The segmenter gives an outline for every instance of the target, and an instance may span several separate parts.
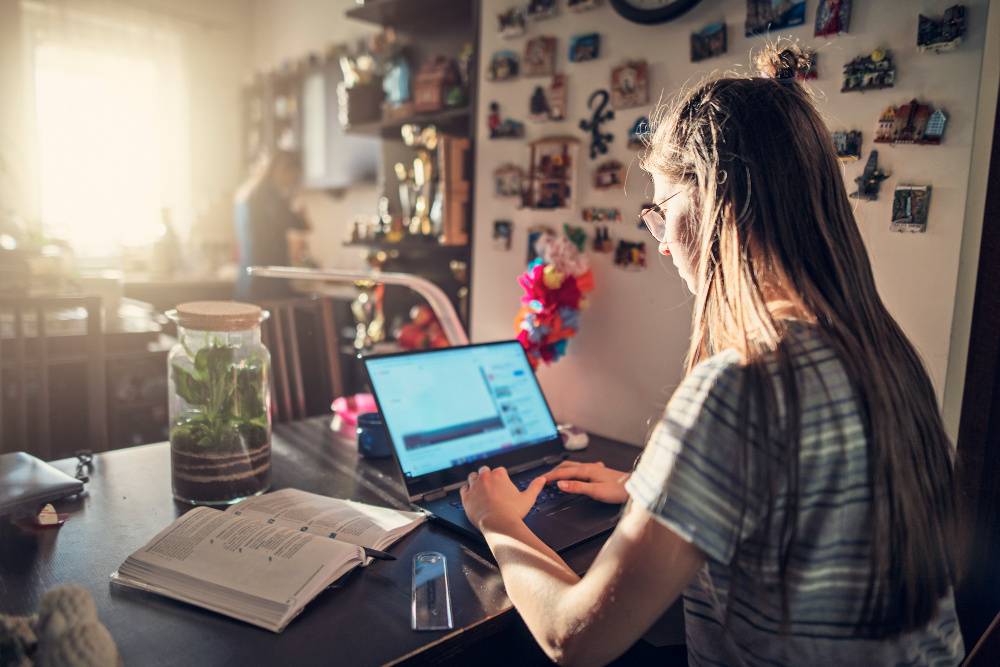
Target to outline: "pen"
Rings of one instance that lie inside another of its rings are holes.
[[[381,560],[396,560],[396,557],[386,552],[373,549],[365,547],[362,547],[364,552],[367,557],[369,557]]]

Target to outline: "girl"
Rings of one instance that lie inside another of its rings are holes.
[[[502,468],[472,473],[462,495],[469,518],[482,530],[498,562],[509,594],[537,641],[551,658],[563,663],[604,664],[626,651],[683,591],[689,662],[695,665],[953,665],[964,655],[952,594],[954,568],[948,551],[951,522],[951,449],[940,420],[932,385],[915,351],[880,300],[846,192],[829,132],[796,77],[800,55],[771,48],[758,59],[764,77],[712,79],[688,93],[658,123],[642,164],[654,182],[656,204],[641,217],[696,297],[686,377],[673,395],[631,476],[588,464],[564,463],[519,494]],[[619,524],[585,576],[580,579],[521,522],[543,484],[556,480],[564,489],[611,502],[630,501]]]

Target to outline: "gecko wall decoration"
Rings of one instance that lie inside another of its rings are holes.
[[[597,155],[606,153],[608,149],[607,142],[613,141],[614,136],[610,133],[602,133],[600,127],[605,122],[614,118],[614,110],[605,110],[610,99],[608,91],[601,89],[594,91],[588,100],[588,109],[594,109],[594,99],[600,97],[601,101],[597,106],[590,121],[580,120],[580,129],[591,132],[590,153],[590,158],[595,159]]]

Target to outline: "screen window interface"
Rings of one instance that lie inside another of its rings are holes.
[[[375,359],[369,361],[369,373],[404,474],[415,477],[493,456],[499,453],[553,439],[557,431],[540,389],[517,342],[510,346],[459,348],[433,353]]]

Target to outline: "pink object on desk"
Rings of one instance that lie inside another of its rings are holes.
[[[332,404],[332,410],[345,421],[356,425],[358,415],[373,412],[377,412],[377,408],[373,395],[368,393],[360,393],[352,396],[340,397],[334,400]]]

